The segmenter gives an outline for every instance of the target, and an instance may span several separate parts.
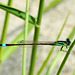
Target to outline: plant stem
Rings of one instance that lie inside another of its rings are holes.
[[[6,37],[8,26],[10,14],[7,12],[6,13],[5,20],[3,29],[1,39],[1,44],[4,44],[5,43]],[[3,52],[1,51],[3,51],[3,47],[0,47],[0,62],[2,60],[1,57]],[[12,1],[14,0],[9,0],[8,2],[8,6],[11,6],[12,5]]]
[[[61,75],[60,74],[68,58],[70,53],[71,53],[73,46],[74,48],[75,42],[75,38],[69,49],[66,55],[65,56],[64,60],[63,60],[61,65],[60,66],[59,71],[58,69],[57,75]]]
[[[44,5],[44,0],[40,0],[39,11],[38,12],[37,23],[38,27],[35,27],[34,40],[34,41],[38,41],[39,40],[40,28],[42,18]],[[29,75],[34,75],[35,62],[36,60],[37,47],[35,44],[32,49],[31,62],[30,64]]]
[[[24,27],[24,41],[27,41],[28,29],[28,22],[29,12],[29,8],[30,0],[27,0],[26,3],[26,19]],[[23,46],[23,58],[22,71],[22,75],[26,75],[26,54],[27,46],[25,46],[27,45]]]

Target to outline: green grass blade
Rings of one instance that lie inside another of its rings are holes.
[[[29,8],[30,0],[27,0],[26,3],[26,19],[24,27],[24,41],[27,41],[28,33],[28,24],[29,12]],[[22,70],[22,75],[26,75],[26,61],[27,49],[27,45],[24,45],[23,48],[23,57]]]
[[[13,15],[16,15],[17,17],[24,19],[25,18],[25,15],[24,14],[27,14],[22,11],[18,10],[14,8],[11,8],[1,3],[0,3],[0,8],[13,14]],[[55,0],[53,1],[44,9],[44,14],[46,12],[60,3],[60,2],[62,2],[63,0]],[[30,23],[33,23],[34,24],[35,23],[35,19],[32,16],[29,19],[31,19],[29,20],[30,21]],[[19,15],[19,12],[22,12],[21,14],[21,16]],[[14,11],[12,12],[12,11]],[[11,9],[11,10],[10,9]],[[15,13],[14,13],[15,12]],[[31,20],[31,21],[30,20]]]
[[[50,59],[55,47],[56,46],[53,46],[49,53],[49,54],[46,59],[42,65],[42,66],[38,72],[37,75],[40,75],[41,73],[44,69]],[[56,41],[58,40],[65,26],[67,21],[70,14],[70,11],[67,16],[63,25],[60,31],[60,33],[59,33],[57,38]]]
[[[62,55],[63,53],[60,51],[59,51],[51,63],[51,64],[48,69],[45,75],[50,75],[53,70],[55,67],[59,59]],[[68,38],[69,38],[71,41],[74,36],[75,34],[74,30],[75,32],[75,27],[74,27],[71,33]],[[70,38],[70,36],[71,36],[71,37]]]
[[[46,12],[57,5],[63,1],[65,0],[53,0],[44,10],[44,14]]]
[[[61,64],[57,73],[57,75],[60,75],[61,72],[69,56],[71,52],[73,47],[74,47],[75,43],[75,40],[74,40],[71,45],[69,49],[64,58],[64,59]]]
[[[39,11],[38,11],[37,24],[39,27],[35,27],[34,40],[34,41],[38,41],[39,39],[40,31],[40,27],[42,18],[44,5],[44,0],[40,0]],[[34,45],[32,49],[31,62],[30,64],[29,75],[34,75],[35,64],[36,60],[37,48],[39,46],[35,45]]]
[[[13,14],[18,17],[24,20],[26,19],[26,13],[17,9],[7,6],[1,3],[0,4],[0,8],[8,12]],[[28,19],[30,23],[35,24],[35,18],[30,15],[29,14],[29,18]]]
[[[6,13],[5,19],[4,24],[4,25],[1,38],[1,44],[4,44],[6,39],[7,32],[9,19],[10,15],[7,11]],[[0,60],[1,62],[1,58],[3,51],[3,47],[0,47]],[[8,2],[8,6],[11,6],[12,5],[12,1],[14,0],[9,0]]]
[[[59,39],[62,32],[66,24],[70,14],[70,11],[67,16],[63,25],[57,38],[56,41]]]
[[[59,51],[51,63],[47,70],[47,71],[45,75],[50,75],[57,63],[57,62],[59,59],[62,53],[62,52]]]

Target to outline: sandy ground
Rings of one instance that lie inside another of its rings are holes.
[[[63,40],[67,38],[75,25],[75,0],[64,0],[64,1],[54,8],[47,12],[43,15],[41,27],[40,34],[40,40],[43,41],[48,41],[52,40],[50,41],[56,40],[58,34],[67,15],[70,10],[71,12],[71,13],[68,20],[63,32],[62,33],[61,37],[59,38]],[[22,57],[23,53],[22,51],[22,47],[21,47],[13,54],[12,54],[10,58],[6,60],[2,66],[1,73],[1,75],[22,75]],[[22,30],[24,26],[24,21],[21,19],[13,15],[11,15],[10,18],[8,29],[8,33],[6,43],[10,43]],[[73,50],[70,55],[68,61],[67,61],[65,66],[63,70],[61,75],[73,75],[73,74],[75,67],[75,58],[74,60],[75,54],[75,50],[74,52],[75,47],[74,46]],[[35,75],[36,75],[36,74],[43,62],[47,56],[51,48],[52,47],[47,46],[43,46],[40,48],[38,48],[42,50],[42,51],[36,63],[35,71]],[[30,0],[30,14],[35,17],[37,16],[38,7],[39,5],[39,0]],[[26,4],[25,0],[13,0],[13,5],[11,6],[20,10],[25,11],[26,6],[25,2]],[[3,24],[5,16],[5,11],[4,11],[0,9],[0,38],[1,36],[3,25]],[[58,62],[58,65],[57,63],[56,67],[51,75],[55,75],[64,57],[65,53],[63,53],[63,54]],[[29,69],[29,68],[31,53],[30,47],[27,52],[27,73]],[[54,58],[59,48],[60,47],[56,47],[51,58],[51,60]],[[50,60],[48,64],[47,66],[41,75],[44,75],[47,70],[48,66],[52,63],[49,63],[51,62]],[[28,38],[30,40],[32,40],[33,36],[34,29],[33,31],[32,29],[32,31]],[[49,3],[53,0],[45,0],[45,8]],[[1,3],[7,4],[7,1],[9,0],[0,0],[0,2],[3,2]]]

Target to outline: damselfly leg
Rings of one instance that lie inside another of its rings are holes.
[[[70,53],[68,51],[64,51],[66,50],[62,48],[66,47],[67,50],[68,46],[66,45],[67,46],[62,46],[60,50],[61,51]]]

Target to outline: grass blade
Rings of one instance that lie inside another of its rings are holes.
[[[44,10],[44,14],[46,12],[57,5],[61,2],[65,0],[53,0]]]
[[[1,44],[4,44],[6,39],[7,32],[9,20],[10,14],[7,12],[6,11],[5,22],[4,20],[4,25],[1,38]],[[3,51],[3,47],[0,47],[0,61],[1,63],[1,58]],[[8,2],[8,6],[11,6],[12,5],[12,1],[14,0],[9,0]]]
[[[0,8],[8,12],[13,14],[18,17],[24,20],[26,19],[26,13],[17,9],[7,6],[1,3],[0,4]],[[28,19],[30,23],[35,24],[35,18],[30,15],[29,14],[29,18]]]
[[[27,0],[26,3],[26,19],[24,27],[24,41],[27,41],[28,33],[28,24],[29,12],[29,8],[30,0]],[[27,50],[27,45],[26,45],[24,46],[23,47],[23,57],[22,70],[22,75],[26,75],[26,56],[27,52],[26,54]]]
[[[23,11],[18,10],[14,8],[9,7],[1,3],[0,3],[0,8],[6,11],[8,11],[10,13],[17,16],[17,17],[24,19],[25,18],[26,13],[24,13]],[[44,14],[46,12],[60,3],[60,2],[62,2],[63,0],[55,0],[50,3],[48,6],[44,9]],[[33,24],[35,23],[35,19],[31,16],[29,19],[31,19],[29,21]],[[21,13],[21,16],[19,15],[19,12],[23,12]],[[32,21],[32,19],[34,20]],[[13,10],[11,11],[11,10]],[[12,11],[13,11],[13,12]],[[15,13],[14,13],[15,12]],[[25,15],[24,14],[25,14]],[[31,20],[31,21],[30,21]],[[32,22],[31,22],[32,21]],[[33,23],[32,23],[33,22]]]
[[[69,39],[71,40],[71,37],[72,39],[75,34],[75,25],[72,31],[72,34],[69,35]]]

